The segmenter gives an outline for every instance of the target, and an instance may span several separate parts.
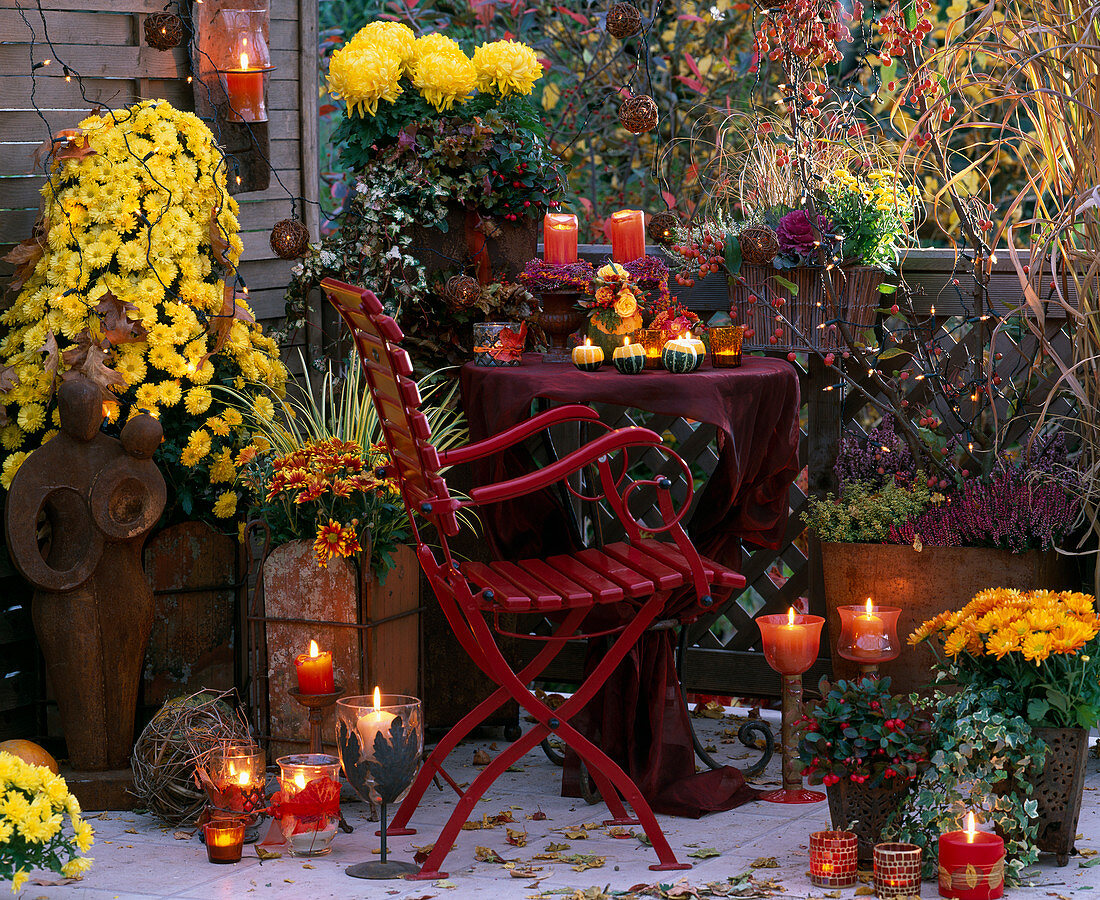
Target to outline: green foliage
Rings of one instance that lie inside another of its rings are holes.
[[[930,732],[926,710],[921,702],[890,694],[890,678],[877,679],[866,677],[854,682],[838,681],[817,704],[811,707],[801,721],[800,759],[805,765],[803,773],[811,783],[831,785],[845,778],[857,783],[870,782],[872,786],[915,779],[928,762],[930,747]]]
[[[1037,803],[1032,796],[1032,784],[1042,770],[1046,746],[1035,734],[1012,684],[1003,681],[983,687],[967,686],[957,693],[947,694],[937,691],[934,698],[933,749],[931,764],[888,829],[892,837],[922,846],[926,875],[935,874],[938,855],[938,837],[942,832],[961,828],[967,812],[974,811],[994,826],[1005,841],[1006,883],[1018,883],[1022,869],[1036,861]]]
[[[816,533],[820,540],[830,542],[886,543],[891,525],[899,525],[928,508],[933,500],[924,478],[918,473],[909,486],[890,481],[877,489],[861,482],[846,484],[843,499],[838,499],[831,492],[823,498],[810,497],[802,517],[803,522]]]

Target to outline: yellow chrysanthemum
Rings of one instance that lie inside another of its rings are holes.
[[[219,496],[213,507],[213,512],[216,517],[221,518],[228,518],[233,515],[236,510],[238,500],[238,496],[235,492],[230,490],[223,493]]]
[[[0,484],[5,490],[9,489],[13,478],[18,469],[30,453],[23,451],[19,451],[11,454],[4,460],[2,470],[0,470]]]
[[[181,463],[190,468],[206,457],[210,451],[212,439],[210,433],[201,429],[192,433],[187,444],[181,454]]]
[[[363,117],[376,115],[378,102],[384,100],[393,103],[403,91],[400,85],[404,64],[400,58],[366,45],[349,44],[332,54],[327,82],[330,95],[345,100],[349,115],[354,113]]]
[[[1024,659],[1037,665],[1046,659],[1050,654],[1053,648],[1053,638],[1049,633],[1038,632],[1027,635],[1022,642],[1021,649]]]
[[[471,94],[477,85],[477,73],[471,61],[464,54],[433,53],[418,56],[412,75],[413,83],[420,91],[425,101],[440,111],[450,110],[455,101],[464,102]]]
[[[448,55],[465,55],[457,41],[441,33],[431,33],[415,39],[415,54],[417,58],[423,56],[442,53]]]
[[[485,91],[493,90],[502,96],[513,94],[530,95],[535,83],[542,77],[543,69],[535,51],[528,45],[513,41],[498,41],[480,45],[473,54],[473,64],[476,69],[479,89]]]
[[[210,407],[212,400],[212,394],[208,387],[201,386],[196,386],[187,391],[185,398],[185,407],[188,413],[192,415],[199,415],[205,413]]]
[[[93,861],[91,858],[83,857],[77,857],[62,865],[62,873],[65,877],[79,879],[91,868]]]
[[[13,894],[18,894],[22,889],[29,877],[29,873],[23,869],[17,869],[12,875],[12,890]]]
[[[253,402],[253,411],[260,419],[267,420],[271,420],[275,414],[275,408],[271,399],[264,395],[258,395]]]
[[[349,43],[351,45],[369,47],[397,58],[406,67],[411,67],[417,56],[415,33],[407,26],[401,23],[384,21],[376,21],[368,24],[359,30]]]

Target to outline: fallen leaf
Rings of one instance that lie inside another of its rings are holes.
[[[866,885],[859,885],[856,889],[855,896],[870,896],[875,894],[874,889]]]
[[[135,829],[131,828],[127,828],[126,830],[125,828],[125,833],[130,834],[138,834],[139,832]]]
[[[475,859],[482,862],[495,863],[504,863],[507,861],[494,850],[487,847],[479,846],[475,848]]]
[[[510,876],[516,878],[531,878],[536,877],[539,873],[543,871],[544,867],[536,866],[517,866],[509,869]]]
[[[71,877],[65,877],[53,879],[43,877],[29,878],[27,883],[38,886],[59,886],[72,884],[81,881],[81,878]]]
[[[620,826],[616,826],[608,829],[608,835],[613,838],[622,839],[632,838],[636,836],[634,831]]]
[[[599,868],[604,866],[606,862],[606,857],[580,854],[573,854],[569,856],[562,857],[562,861],[569,863],[573,871],[582,872],[594,868]]]
[[[775,857],[759,857],[749,864],[753,868],[780,868],[779,863]]]
[[[433,882],[433,886],[438,888],[447,889],[453,889],[457,887],[457,884],[449,880],[446,879]]]
[[[573,828],[566,828],[562,829],[562,834],[568,839],[575,840],[588,838],[588,832],[582,827],[575,827]]]
[[[711,700],[703,704],[697,705],[692,714],[693,716],[711,719],[722,719],[725,712],[724,707],[716,701]]]
[[[473,765],[478,766],[484,766],[489,765],[492,761],[491,755],[483,749],[479,749],[475,751],[473,758]]]
[[[1089,859],[1085,862],[1079,863],[1079,868],[1090,868],[1095,866],[1100,865],[1100,856],[1093,855],[1093,858]]]
[[[824,896],[833,900],[842,896],[842,891],[837,890],[825,892]]]
[[[526,830],[521,831],[517,829],[508,828],[506,840],[511,845],[519,847],[526,847],[528,840],[528,835]]]
[[[565,843],[559,843],[551,842],[544,850],[544,852],[551,853],[558,853],[570,849],[570,845]]]
[[[175,840],[188,840],[192,836],[192,832],[182,831],[176,831],[172,833]]]
[[[276,851],[271,851],[257,845],[255,847],[256,855],[261,861],[281,858],[282,854]]]
[[[546,815],[540,808],[535,813],[525,816],[526,819],[534,821],[540,821],[548,819]]]
[[[502,824],[515,822],[513,813],[509,810],[503,810],[495,815],[487,817],[486,820],[490,828]]]
[[[1097,849],[1086,848],[1078,851],[1079,855],[1083,857],[1089,857],[1096,856],[1100,853]]]
[[[316,867],[315,865],[306,863],[302,865],[303,870],[304,869],[315,869]]]
[[[686,855],[692,858],[703,859],[721,856],[719,851],[713,848],[701,848]]]

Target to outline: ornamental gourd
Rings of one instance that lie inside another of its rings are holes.
[[[662,356],[662,361],[665,369],[672,373],[679,374],[692,372],[696,370],[701,362],[702,358],[693,342],[684,337],[671,340],[664,345]]]

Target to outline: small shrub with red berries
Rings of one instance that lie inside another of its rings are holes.
[[[845,780],[858,784],[893,785],[905,780],[913,780],[928,763],[930,752],[930,724],[926,711],[919,702],[890,694],[890,678],[876,679],[865,677],[855,681],[838,681],[834,686],[823,685],[823,699],[809,709],[800,721],[800,758],[804,765],[803,774],[813,784],[833,785]]]

